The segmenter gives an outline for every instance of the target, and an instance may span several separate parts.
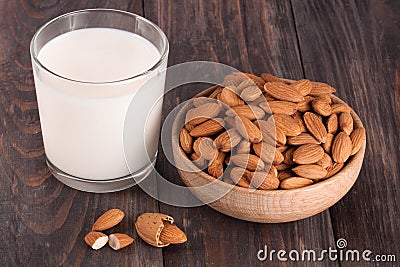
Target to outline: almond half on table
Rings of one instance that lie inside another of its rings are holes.
[[[114,234],[109,235],[109,240],[108,242],[110,247],[114,249],[114,250],[118,250],[123,248],[133,243],[134,241],[135,240],[131,237],[125,234],[118,233],[114,233]]]
[[[171,244],[177,244],[186,242],[187,240],[185,233],[174,224],[174,219],[170,216],[164,214],[158,213],[144,213],[138,217],[135,223],[135,227],[138,234],[145,242],[153,246],[158,247],[163,247],[167,246]]]
[[[92,249],[97,250],[103,247],[107,243],[109,239],[108,236],[100,232],[92,231],[87,234],[84,239],[87,245],[89,245]]]

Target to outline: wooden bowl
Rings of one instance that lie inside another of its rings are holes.
[[[350,158],[341,171],[326,180],[302,188],[289,190],[271,190],[273,191],[259,190],[249,191],[249,189],[230,185],[222,181],[216,179],[206,173],[199,170],[188,158],[179,145],[179,133],[183,124],[188,107],[186,105],[178,114],[174,122],[172,131],[173,141],[172,143],[175,161],[178,161],[185,166],[185,170],[177,169],[183,181],[196,196],[215,210],[230,216],[243,220],[264,223],[277,223],[293,221],[303,219],[319,213],[329,208],[341,199],[351,188],[357,179],[361,168],[364,156],[366,143],[365,140],[362,147],[355,155]],[[351,114],[354,120],[354,127],[364,127],[357,114],[352,109]],[[214,194],[218,194],[229,190],[232,189],[222,197],[217,200],[210,203]],[[215,86],[200,93],[195,97],[208,96],[215,88]],[[342,100],[335,96],[330,95],[334,103],[345,103]],[[200,186],[204,185],[212,185],[205,189]]]

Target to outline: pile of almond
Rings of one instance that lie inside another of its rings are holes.
[[[333,102],[331,96],[336,90],[325,83],[309,81],[305,79],[293,82],[264,73],[259,77],[252,74],[240,73],[233,73],[225,77],[223,86],[215,86],[209,97],[196,97],[189,102],[184,125],[179,136],[181,148],[196,165],[211,176],[237,186],[264,190],[301,188],[331,177],[342,169],[347,160],[359,151],[365,139],[365,128],[354,128],[351,109],[347,104]]]

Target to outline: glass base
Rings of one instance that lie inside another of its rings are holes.
[[[147,177],[152,171],[154,167],[156,160],[156,156],[155,159],[147,166],[139,170],[134,173],[121,177],[113,179],[101,180],[95,180],[85,179],[73,176],[68,174],[64,172],[59,169],[54,165],[46,158],[46,161],[52,175],[64,184],[72,188],[82,191],[97,193],[106,193],[118,191],[126,189],[135,185],[139,183]]]

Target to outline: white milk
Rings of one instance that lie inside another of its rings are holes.
[[[48,42],[39,53],[38,58],[42,65],[56,74],[69,79],[60,78],[34,66],[35,82],[45,149],[47,158],[57,167],[68,174],[82,178],[98,180],[118,178],[147,166],[157,150],[160,122],[162,101],[157,103],[146,123],[150,110],[163,94],[165,74],[152,73],[157,76],[151,82],[151,88],[134,100],[136,105],[130,108],[130,119],[125,126],[130,135],[125,146],[129,155],[129,171],[125,162],[123,140],[124,121],[130,102],[141,85],[149,79],[149,75],[120,82],[112,82],[129,78],[145,71],[154,66],[160,58],[160,53],[152,43],[140,36],[126,31],[104,28],[88,28],[65,33]],[[146,144],[144,144],[144,130],[146,126]],[[91,83],[74,82],[67,79],[87,82]],[[166,61],[162,66],[166,68]]]

